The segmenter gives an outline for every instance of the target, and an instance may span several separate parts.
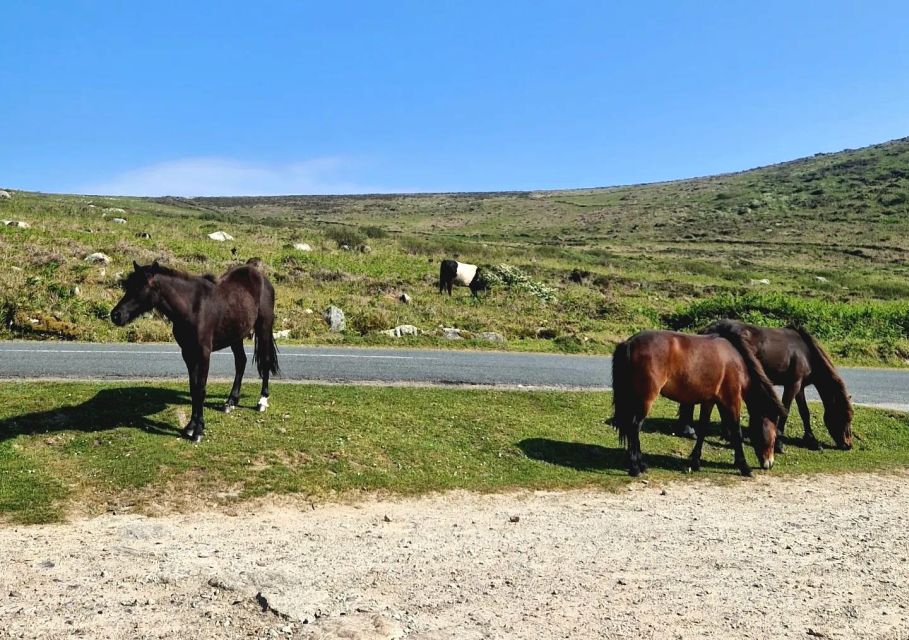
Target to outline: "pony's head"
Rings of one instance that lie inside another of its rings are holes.
[[[774,463],[774,457],[775,445],[777,434],[777,421],[767,416],[751,416],[749,422],[750,439],[761,468],[765,470],[771,469]]]
[[[124,291],[124,295],[111,312],[110,316],[113,323],[119,326],[124,326],[138,317],[152,310],[158,302],[159,294],[154,284],[154,279],[159,270],[158,262],[154,261],[151,265],[143,266],[133,262],[134,269],[121,283]]]
[[[853,409],[848,395],[828,396],[824,409],[824,423],[829,433],[839,448],[847,450],[851,449],[853,445],[853,435],[851,427],[853,416]]]

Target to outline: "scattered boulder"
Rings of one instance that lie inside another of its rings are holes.
[[[9,199],[12,197],[10,193],[8,191],[4,190],[0,190],[0,199]]]
[[[26,229],[31,228],[31,225],[27,222],[20,220],[3,220],[3,225],[16,228]]]
[[[85,259],[85,261],[96,264],[108,264],[111,262],[111,258],[102,252],[98,252],[88,255]]]
[[[334,332],[343,332],[346,328],[346,319],[343,310],[333,305],[324,310],[323,318],[329,326],[329,331]]]
[[[123,218],[118,217],[110,219],[112,220],[110,221],[117,224],[126,224],[127,220]]]
[[[402,292],[398,298],[399,301],[405,304],[409,304],[412,300],[412,297],[408,294],[406,292]]]
[[[112,208],[106,208],[105,207],[104,212],[111,213],[117,213],[122,214],[126,211],[122,208],[110,207]]]
[[[273,333],[273,337],[276,339],[287,339],[290,337],[291,331],[290,329],[283,329],[285,330],[280,330]]]
[[[558,332],[554,329],[549,328],[545,327],[539,327],[536,331],[536,337],[539,339],[553,339],[558,336]]]
[[[364,254],[368,254],[372,252],[372,248],[368,245],[367,244],[363,244],[358,247],[359,251]]]
[[[135,234],[135,237],[143,239],[149,239],[151,238],[151,234],[147,232],[139,232]]]
[[[378,333],[392,337],[398,338],[406,336],[415,336],[421,333],[420,329],[413,325],[407,324],[399,325],[391,329],[381,331]]]
[[[770,280],[766,278],[761,278],[763,279],[750,279],[749,284],[752,285],[768,285],[770,284]]]
[[[815,279],[819,282],[828,282],[828,280],[826,277],[822,276],[815,276]]]
[[[292,247],[296,250],[306,252],[312,252],[312,247],[307,243],[295,243]]]
[[[213,240],[221,242],[235,239],[231,235],[223,231],[217,231],[212,233],[208,234],[208,237]]]
[[[503,343],[506,341],[505,337],[501,334],[496,332],[490,331],[478,333],[476,338],[486,341],[499,343]]]
[[[351,249],[349,245],[345,244],[341,244],[340,247],[340,249],[346,251],[350,251]]]
[[[449,340],[459,340],[463,339],[460,329],[448,327],[443,327],[441,330],[441,335],[444,339]]]
[[[311,315],[314,313],[313,309],[309,308],[305,308],[303,312],[306,315]]]

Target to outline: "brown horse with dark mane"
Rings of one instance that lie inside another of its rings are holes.
[[[634,477],[646,470],[640,447],[640,428],[659,394],[680,403],[712,403],[719,407],[724,423],[730,430],[736,465],[742,475],[750,477],[751,471],[744,455],[740,422],[742,401],[746,404],[750,417],[751,441],[762,469],[772,468],[777,421],[785,411],[762,367],[746,344],[734,335],[728,338],[694,335],[668,331],[643,331],[616,346],[613,358],[614,415],[612,422],[626,447],[629,474]],[[692,470],[699,470],[703,443],[707,433],[706,426],[699,422],[696,443],[690,457]]]
[[[736,335],[753,350],[767,375],[773,383],[784,387],[782,402],[788,414],[792,401],[796,401],[804,428],[804,444],[811,448],[820,449],[820,445],[811,427],[809,408],[805,396],[805,387],[814,384],[824,406],[824,423],[835,443],[842,449],[851,449],[853,439],[852,428],[853,410],[846,386],[827,353],[807,331],[799,327],[777,328],[765,328],[734,320],[725,319],[714,322],[700,332],[704,335]],[[694,405],[682,405],[679,411],[680,423],[683,427],[692,423]],[[776,453],[781,453],[787,415],[783,415],[778,425]],[[705,403],[701,409],[701,420],[709,422],[712,405]]]
[[[211,353],[229,346],[233,350],[236,371],[233,386],[224,406],[224,412],[230,412],[238,403],[241,383],[247,360],[242,340],[254,333],[254,359],[263,382],[258,407],[259,411],[265,411],[268,405],[270,375],[279,373],[276,348],[273,335],[275,291],[272,285],[256,266],[259,262],[254,259],[245,264],[231,269],[218,278],[211,275],[197,276],[164,267],[156,261],[144,267],[134,262],[134,271],[123,281],[124,295],[111,312],[111,319],[117,326],[123,326],[145,313],[154,310],[160,311],[173,325],[173,334],[180,347],[189,373],[192,413],[182,435],[198,443],[204,434],[203,406],[205,399]]]

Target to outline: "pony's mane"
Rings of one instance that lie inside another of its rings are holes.
[[[155,273],[167,276],[186,280],[197,279],[201,278],[215,284],[217,277],[211,274],[197,275],[163,266],[159,264],[154,271]]]
[[[809,348],[812,372],[812,380],[826,407],[830,404],[842,407],[842,411],[851,414],[852,408],[845,382],[837,372],[835,366],[827,353],[814,337],[809,334],[805,329],[797,326],[789,326],[798,333]]]
[[[719,325],[715,327],[716,334],[731,343],[740,354],[745,363],[751,382],[745,399],[750,415],[758,413],[774,420],[787,415],[787,411],[777,395],[773,385],[753,351],[745,342],[740,333],[727,326]]]

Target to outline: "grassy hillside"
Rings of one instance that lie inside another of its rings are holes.
[[[508,338],[504,348],[602,353],[637,329],[653,327],[695,328],[717,316],[736,316],[769,324],[804,323],[844,362],[906,364],[909,348],[909,138],[867,148],[822,155],[740,173],[666,183],[573,191],[369,196],[150,199],[47,195],[13,191],[11,199],[0,199],[0,218],[27,221],[31,228],[0,227],[0,337],[147,341],[170,339],[164,322],[152,317],[120,330],[105,317],[119,296],[117,281],[134,259],[144,262],[157,258],[178,269],[216,273],[251,256],[261,257],[278,289],[278,329],[289,329],[291,341],[455,346],[436,334],[440,324],[473,332],[498,331]],[[500,286],[477,304],[462,289],[450,300],[435,293],[438,263],[444,256],[487,265],[510,264],[534,283],[554,290],[550,297],[535,286]],[[348,332],[329,336],[319,313],[332,302],[348,314]],[[406,322],[430,333],[418,338],[394,339],[375,333]],[[107,266],[86,263],[86,255],[101,250],[113,259]],[[206,238],[214,230],[228,231],[236,240],[220,244]],[[295,242],[307,242],[315,249],[308,254],[292,248]],[[397,302],[400,291],[414,296],[410,305]],[[465,340],[460,346],[487,346],[481,341]],[[355,250],[361,243],[371,246],[368,254]]]

